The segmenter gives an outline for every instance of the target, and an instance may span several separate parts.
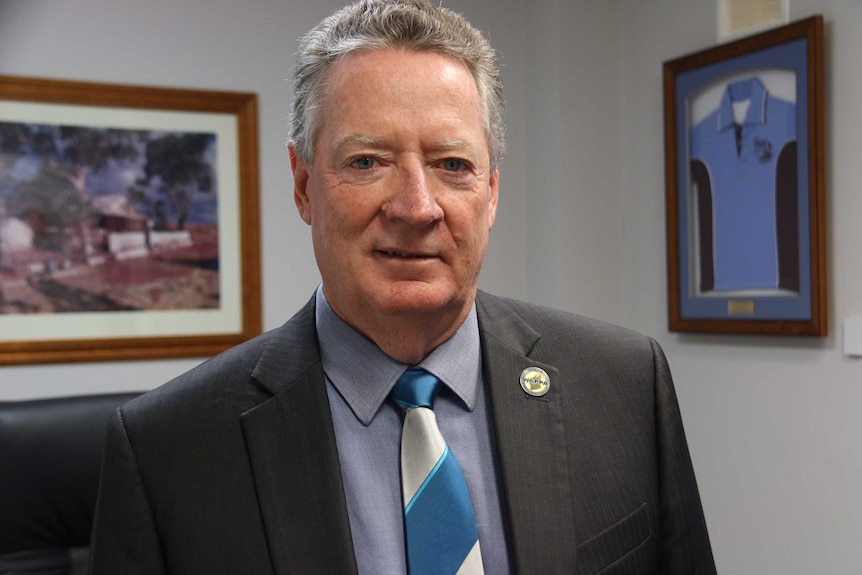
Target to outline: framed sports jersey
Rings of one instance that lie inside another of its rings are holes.
[[[666,164],[666,210],[669,301],[669,326],[672,331],[779,334],[827,336],[827,313],[824,176],[822,16],[817,16],[663,63]]]

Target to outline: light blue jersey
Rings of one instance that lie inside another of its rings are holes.
[[[784,205],[795,206],[796,132],[796,108],[794,104],[770,95],[755,76],[728,85],[719,107],[690,130],[690,146],[692,176],[698,187],[698,216],[700,224],[701,268],[701,281],[701,291],[722,291],[764,289],[798,289],[798,255],[795,211],[787,217],[779,213]],[[735,122],[733,106],[746,101],[750,102],[741,125]]]

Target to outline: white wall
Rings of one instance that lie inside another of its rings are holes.
[[[525,83],[519,86],[528,92],[525,109],[526,123],[523,135],[513,131],[512,139],[525,141],[527,210],[526,219],[527,268],[529,272],[528,299],[619,323],[623,318],[620,304],[622,264],[624,249],[620,211],[620,147],[618,2],[546,0],[528,3],[525,19],[527,64]]]
[[[791,0],[793,20],[818,11],[827,18],[827,163],[831,337],[822,340],[669,334],[666,318],[661,62],[715,44],[715,9],[712,0],[612,0],[446,0],[486,31],[502,57],[508,107],[509,155],[502,168],[501,205],[481,283],[489,291],[553,305],[624,324],[659,338],[672,365],[720,573],[859,573],[862,498],[855,490],[862,482],[862,395],[859,388],[860,363],[840,355],[840,320],[862,310],[862,259],[857,256],[862,234],[853,218],[862,211],[862,195],[854,193],[856,158],[862,145],[862,118],[858,112],[862,73],[856,62],[862,51],[862,4],[855,0]],[[264,327],[276,327],[310,296],[318,280],[307,229],[296,216],[284,146],[289,93],[288,75],[296,37],[343,2],[339,0],[180,1],[176,0],[0,0],[0,74],[257,92],[259,96]],[[201,361],[187,360],[0,367],[0,399],[154,387]]]
[[[622,147],[625,253],[623,304],[626,324],[659,337],[671,362],[720,573],[733,574],[862,573],[862,389],[862,363],[842,356],[841,323],[845,316],[862,313],[862,231],[855,218],[862,214],[862,196],[858,192],[859,151],[862,146],[862,116],[859,112],[862,74],[857,60],[862,52],[862,4],[856,0],[790,0],[792,21],[820,12],[825,18],[826,161],[829,277],[830,337],[821,339],[670,334],[667,330],[663,193],[664,195],[661,62],[716,45],[715,2],[682,0],[651,2],[625,0],[620,14],[622,57]]]

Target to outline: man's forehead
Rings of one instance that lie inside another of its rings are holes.
[[[473,73],[464,61],[441,51],[429,49],[417,49],[404,46],[385,46],[383,47],[357,50],[346,53],[334,62],[327,73],[327,85],[331,90],[334,78],[344,76],[345,72],[353,73],[358,69],[365,69],[370,72],[386,63],[407,58],[413,60],[413,66],[417,65],[422,61],[429,67],[433,64],[439,65],[444,63],[449,65],[440,68],[443,76],[453,77],[463,72],[473,80],[472,85],[478,89]]]
[[[426,152],[457,151],[481,162],[480,155],[489,154],[485,120],[475,79],[466,66],[458,60],[436,52],[394,48],[383,48],[353,53],[339,60],[330,71],[319,110],[321,135],[326,134],[325,141],[316,142],[341,156],[358,150],[395,150],[409,142],[415,150],[418,144]]]

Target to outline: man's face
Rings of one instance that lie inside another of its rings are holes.
[[[439,54],[393,49],[386,49],[350,55],[331,69],[322,104],[322,124],[316,140],[314,165],[306,165],[290,150],[295,182],[295,199],[302,219],[312,226],[313,244],[327,299],[337,314],[360,331],[387,318],[428,317],[460,323],[472,304],[497,205],[498,171],[492,171],[478,93],[473,77],[463,65]]]

